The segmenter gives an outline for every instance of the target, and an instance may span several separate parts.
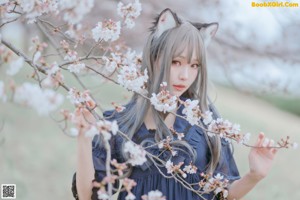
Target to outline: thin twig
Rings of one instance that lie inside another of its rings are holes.
[[[3,23],[0,25],[0,29],[1,28],[7,24],[11,23],[18,20],[20,18],[18,17],[14,19]]]
[[[40,18],[36,18],[39,19],[37,20],[48,25],[52,27],[54,30],[55,31],[59,33],[64,37],[68,39],[67,40],[71,41],[72,43],[76,43],[76,41],[75,41],[66,34],[65,33],[61,31],[59,27],[54,25],[48,21],[44,20]]]
[[[86,58],[88,58],[94,49],[100,44],[101,44],[102,40],[101,40],[94,45],[92,47],[89,51],[85,57]]]
[[[96,60],[96,61],[100,59],[103,59],[103,56],[91,56],[87,58],[85,57],[80,57],[79,56],[78,61],[91,60]],[[60,64],[59,67],[60,67],[74,63],[74,61],[67,61],[65,62]]]
[[[48,33],[45,29],[43,24],[42,26],[42,24],[38,22],[39,23],[37,23],[39,27],[41,30],[49,40],[50,41],[52,46],[58,51],[59,48],[56,43],[53,39]],[[83,89],[87,90],[87,89],[80,79],[79,78],[75,73],[72,73],[73,75],[79,83]],[[91,98],[95,101],[101,111],[103,112],[103,110],[99,103],[96,100],[93,96],[94,95],[90,94]],[[63,59],[63,58],[62,54],[59,54],[62,59]],[[52,25],[49,21],[48,23]],[[39,20],[42,21],[44,20]],[[62,66],[61,64],[60,67]]]
[[[34,66],[35,75],[37,76],[37,80],[39,84],[40,88],[42,88],[41,82],[42,82],[38,72],[38,70],[34,65],[33,68]],[[36,52],[33,54],[33,58],[35,56]]]
[[[45,28],[39,21],[36,23],[38,27],[41,31],[48,39],[51,43],[52,45],[56,50],[57,51],[59,52],[59,48],[56,47],[56,42],[49,34],[45,29]]]

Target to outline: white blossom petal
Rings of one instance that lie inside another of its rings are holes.
[[[63,96],[50,89],[41,89],[38,85],[30,83],[24,83],[24,84],[17,88],[15,92],[14,99],[15,102],[24,105],[28,106],[34,109],[41,115],[47,115],[51,112],[57,109],[63,102]]]
[[[127,141],[124,146],[124,151],[125,153],[129,153],[129,158],[128,162],[132,165],[134,166],[139,165],[141,165],[148,160],[146,158],[146,153],[144,149],[141,146],[137,145],[130,141]]]
[[[6,74],[12,76],[13,76],[18,73],[23,66],[24,64],[24,58],[22,57],[17,58],[19,59],[10,62],[10,65],[8,70],[7,68]]]

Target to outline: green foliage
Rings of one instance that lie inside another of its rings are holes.
[[[273,96],[261,96],[259,97],[269,102],[275,106],[281,109],[297,115],[300,116],[300,98],[288,98]]]

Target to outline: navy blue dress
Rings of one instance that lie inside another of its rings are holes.
[[[149,161],[141,166],[134,166],[129,178],[134,179],[137,184],[132,190],[132,193],[136,196],[136,200],[140,200],[142,195],[146,194],[152,190],[157,190],[161,191],[167,200],[196,200],[204,199],[191,191],[185,188],[173,178],[166,178],[162,176],[154,164]],[[197,156],[194,164],[198,169],[196,174],[187,174],[186,181],[190,183],[198,183],[203,178],[199,175],[206,170],[210,157],[209,149],[202,130],[198,127],[189,125],[187,121],[178,117],[175,118],[174,129],[179,133],[183,133],[186,135],[183,139],[189,143],[194,148],[197,153]],[[215,174],[219,173],[231,182],[240,178],[238,170],[234,160],[230,146],[231,144],[222,139],[221,159],[215,171]],[[93,159],[95,171],[95,179],[99,181],[105,176],[105,163],[106,153],[103,147],[102,147],[96,143],[94,138],[93,143]],[[154,143],[154,130],[147,130],[146,126],[143,124],[134,136],[133,141],[139,144],[144,140],[149,142],[144,142],[143,146],[148,146]],[[111,137],[112,157],[118,160],[118,162],[124,162],[120,152],[123,139],[119,136]],[[179,151],[177,156],[172,157],[172,162],[176,164],[183,161],[185,166],[191,162],[189,155],[185,153],[187,151]],[[146,149],[155,155],[159,155],[161,151],[157,146]],[[117,114],[113,116],[112,111],[108,111],[103,114],[110,120],[116,119]],[[167,161],[171,157],[170,152],[165,152],[159,157]],[[127,195],[127,192],[120,192],[118,199],[120,200],[124,200]],[[74,174],[72,191],[75,197],[76,194],[75,176]],[[207,199],[214,199],[215,194],[209,194],[201,195]],[[97,199],[97,190],[93,188],[93,194],[92,199]],[[182,115],[182,105],[177,111],[177,115]],[[169,175],[164,167],[160,168],[160,169],[164,174]],[[196,185],[195,189],[198,189]]]

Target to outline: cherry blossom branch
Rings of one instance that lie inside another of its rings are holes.
[[[87,65],[86,64],[86,68],[92,71],[101,76],[114,83],[118,85],[121,85],[119,83],[111,78],[100,72],[99,72],[91,67]]]
[[[84,85],[80,79],[77,74],[73,73],[72,72],[73,75],[79,83],[84,90],[88,90],[86,86]],[[101,106],[96,100],[93,96],[94,95],[90,94],[91,98],[96,102],[98,108],[103,112],[103,108]]]
[[[57,26],[56,26],[51,23],[50,22],[40,18],[38,18],[38,22],[39,21],[43,23],[48,25],[53,28],[53,31],[56,32],[60,33],[63,37],[67,38],[67,40],[73,42],[71,43],[76,43],[76,41],[75,41],[63,32],[60,30],[60,26],[61,27],[65,25]]]
[[[22,15],[24,14],[15,10],[19,4],[16,2],[14,2],[14,8],[11,10],[7,12],[10,13],[14,13]]]
[[[94,69],[90,67],[86,66],[89,69],[93,71],[97,74],[98,74],[114,83],[118,85],[120,85],[119,83]],[[208,129],[204,127],[199,124],[196,124],[194,125],[200,128],[204,131],[208,133],[211,133],[216,135],[220,135],[220,133],[215,131],[209,130]],[[235,138],[240,136],[236,135],[223,135],[223,137],[233,140],[239,143],[241,138]],[[277,149],[284,148],[288,148],[288,144],[291,144],[287,142],[286,142],[281,145],[274,146],[270,147],[270,145],[268,148],[279,148]],[[187,118],[188,117],[184,117],[180,115],[179,115],[173,111],[169,111],[167,112],[177,117],[188,121]],[[247,147],[258,148],[265,148],[267,147],[260,147],[252,145],[250,145],[244,142],[242,142],[243,145]],[[150,98],[145,95],[144,94],[135,92],[136,93],[145,99],[146,99],[149,101],[151,101]],[[282,145],[285,144],[287,145]]]
[[[45,27],[41,24],[40,20],[38,21],[36,22],[38,23],[36,23],[38,27],[41,31],[47,38],[51,43],[52,45],[58,52],[59,54],[59,49],[56,44],[56,40],[55,42],[54,40],[50,35],[45,29]],[[60,53],[59,55],[61,55]]]
[[[110,78],[99,72],[91,67],[87,66],[87,68],[107,79],[115,83],[116,84],[120,85],[119,83]],[[207,129],[202,126],[201,127],[198,123],[197,126],[205,131],[210,133],[219,134],[218,132],[212,131]],[[173,112],[169,112],[176,116],[183,119],[188,120],[185,117],[178,115],[175,113]],[[148,97],[140,93],[138,93],[139,95],[148,100],[151,100]],[[237,139],[233,137],[228,137],[227,135],[227,138],[237,141],[238,141]],[[254,147],[256,146],[252,146],[244,143],[245,146],[250,147]],[[280,148],[283,146],[279,147],[278,146],[275,148]],[[84,60],[85,60],[85,58],[81,59]]]
[[[38,22],[37,24],[40,29],[50,41],[53,47],[54,47],[58,52],[59,48],[56,43],[53,39],[48,33],[45,29],[43,25]],[[74,73],[72,71],[72,74],[81,86],[83,89],[87,90],[87,88],[82,82],[78,76]],[[100,105],[100,104],[96,102],[95,98],[91,95],[91,96],[96,103],[97,103],[99,108],[103,111],[103,110]],[[62,54],[59,54],[62,59],[63,59],[63,58]],[[87,55],[85,59],[83,57],[82,61],[83,60],[87,59]],[[52,25],[49,21],[48,24]],[[39,20],[45,22],[47,21]],[[72,63],[71,61],[70,63]],[[61,64],[60,66],[62,66]]]
[[[162,163],[164,163],[166,162],[160,159],[159,158],[159,157],[153,155],[147,152],[147,154],[150,158],[153,163],[162,176],[168,179],[173,178],[178,182],[184,187],[189,190],[195,193],[204,200],[206,199],[201,195],[201,193],[193,188],[192,185],[187,182],[183,179],[182,178],[182,177],[177,174],[175,174],[171,173],[171,176],[166,176],[161,170],[159,166],[157,166],[157,163],[153,160],[155,159]]]
[[[50,22],[40,18],[38,18],[38,21],[40,21],[50,26],[56,30],[57,28],[61,29],[59,28],[67,25],[67,23],[57,26],[54,25]]]
[[[3,44],[17,55],[24,58],[24,61],[30,65],[28,66],[30,66],[34,69],[35,69],[40,72],[44,74],[45,75],[47,75],[47,72],[39,66],[33,63],[31,59],[27,58],[29,57],[27,56],[15,47],[15,46],[3,39],[2,40],[1,42],[3,43]],[[68,91],[69,91],[69,89],[65,84],[61,83],[58,84],[61,86]]]
[[[178,176],[175,174],[171,173],[171,176],[168,176],[163,173],[160,168],[154,160],[154,159],[162,163],[165,163],[165,161],[160,159],[159,156],[156,156],[146,151],[146,154],[150,159],[158,170],[160,174],[164,177],[169,179],[172,178],[173,178],[186,188],[186,189],[190,190],[195,193],[200,197],[203,199],[206,199],[198,192],[200,191],[195,190],[191,185],[179,176]],[[129,141],[133,143],[134,143],[126,134],[119,130],[118,129],[118,134],[125,138]],[[107,155],[111,155],[108,153],[107,151]]]
[[[206,200],[206,198],[201,195],[205,194],[203,191],[201,194],[201,191],[197,190],[194,189],[191,184],[185,181],[181,176],[177,174],[176,177],[177,175],[177,179],[175,179],[183,185],[183,186],[196,194],[201,198],[204,200]]]
[[[200,197],[203,199],[206,199],[201,195],[204,194],[200,191],[194,189],[191,184],[190,184],[184,180],[181,176],[176,173],[176,174],[171,173],[171,176],[168,176],[166,175],[162,172],[160,167],[158,166],[157,165],[156,161],[154,161],[154,159],[161,163],[166,163],[165,161],[160,159],[159,156],[156,156],[146,151],[146,155],[148,156],[155,166],[159,172],[162,176],[168,179],[173,178],[178,182],[184,187],[189,190],[190,190],[195,193]],[[119,130],[118,129],[118,134],[125,138],[129,141],[133,143],[134,143],[126,134]],[[145,149],[144,146],[143,149]]]
[[[85,58],[89,58],[90,55],[95,48],[99,45],[100,45],[103,40],[98,41],[100,42],[95,42],[97,43],[90,48],[92,49],[90,49],[85,57]]]
[[[36,69],[40,72],[46,75],[47,74],[45,70],[38,66],[33,63],[31,59],[30,59],[23,53],[15,47],[15,46],[8,42],[4,39],[3,38],[1,42],[12,51],[17,55],[24,58],[25,63],[26,62],[32,67]]]
[[[60,53],[51,53],[43,55],[44,59],[45,58],[53,56],[60,56],[62,54]]]
[[[18,17],[9,21],[7,21],[1,24],[0,27],[1,28],[7,24],[17,21],[20,17]]]
[[[2,43],[6,46],[16,54],[19,56],[23,57],[25,61],[26,62],[34,69],[36,74],[38,75],[38,71],[46,75],[47,75],[47,72],[39,66],[33,63],[31,59],[30,59],[23,53],[15,47],[10,43],[5,40],[2,39]],[[69,90],[69,88],[64,84],[60,82],[59,81],[59,85],[66,89],[68,92]],[[86,88],[82,83],[76,74],[73,73],[73,74],[77,79],[81,85],[85,88]],[[49,39],[51,39],[52,38],[48,35],[44,32],[47,37],[50,37]],[[39,85],[40,83],[41,82],[39,78]],[[55,43],[52,44],[55,45]]]
[[[79,61],[92,60],[96,60],[96,61],[104,59],[103,58],[103,56],[92,56],[86,57],[87,56],[83,57],[79,57],[78,60]],[[74,63],[73,61],[68,61],[61,63],[59,66],[60,68],[66,65],[68,65]]]

